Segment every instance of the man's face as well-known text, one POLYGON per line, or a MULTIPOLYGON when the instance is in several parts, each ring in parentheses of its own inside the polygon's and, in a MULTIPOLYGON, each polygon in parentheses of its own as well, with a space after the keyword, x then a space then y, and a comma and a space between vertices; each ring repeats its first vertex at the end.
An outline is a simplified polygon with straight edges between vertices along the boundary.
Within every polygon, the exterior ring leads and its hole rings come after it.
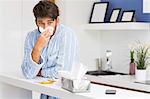
POLYGON ((58 22, 57 19, 53 20, 50 18, 46 18, 48 17, 44 18, 38 18, 36 19, 36 23, 38 27, 42 27, 44 29, 50 26, 54 28, 55 29, 57 25, 58 22))

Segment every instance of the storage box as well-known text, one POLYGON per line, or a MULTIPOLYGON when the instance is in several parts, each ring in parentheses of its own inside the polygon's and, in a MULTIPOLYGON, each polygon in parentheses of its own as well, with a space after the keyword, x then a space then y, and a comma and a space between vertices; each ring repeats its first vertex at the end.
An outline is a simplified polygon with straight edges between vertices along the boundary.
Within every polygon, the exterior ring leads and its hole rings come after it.
POLYGON ((68 90, 68 91, 76 93, 77 91, 77 93, 80 92, 89 92, 90 90, 90 81, 86 79, 80 79, 82 80, 74 79, 69 79, 62 77, 61 78, 62 88, 68 90))

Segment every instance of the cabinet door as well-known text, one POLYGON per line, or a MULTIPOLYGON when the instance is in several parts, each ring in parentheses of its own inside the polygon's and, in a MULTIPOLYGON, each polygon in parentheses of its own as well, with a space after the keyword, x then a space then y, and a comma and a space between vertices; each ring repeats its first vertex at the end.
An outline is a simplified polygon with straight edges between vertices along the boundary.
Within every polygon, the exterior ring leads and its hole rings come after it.
POLYGON ((32 99, 40 99, 40 95, 42 95, 38 92, 32 91, 32 99))

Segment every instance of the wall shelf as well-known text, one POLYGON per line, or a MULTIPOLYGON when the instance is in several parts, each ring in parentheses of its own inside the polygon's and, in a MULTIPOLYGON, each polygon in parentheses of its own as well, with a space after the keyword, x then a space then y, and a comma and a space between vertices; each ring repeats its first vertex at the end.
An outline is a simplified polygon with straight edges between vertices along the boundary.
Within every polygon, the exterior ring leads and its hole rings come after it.
POLYGON ((91 24, 87 24, 83 25, 83 28, 86 30, 145 30, 149 31, 150 25, 149 23, 139 22, 119 22, 121 23, 117 22, 119 23, 101 23, 91 24))

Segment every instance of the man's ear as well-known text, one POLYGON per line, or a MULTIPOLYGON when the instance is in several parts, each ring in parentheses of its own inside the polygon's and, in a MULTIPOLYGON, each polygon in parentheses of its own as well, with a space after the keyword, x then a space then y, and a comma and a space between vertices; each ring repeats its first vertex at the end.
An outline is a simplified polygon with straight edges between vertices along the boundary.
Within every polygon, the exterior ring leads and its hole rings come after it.
POLYGON ((59 18, 58 16, 56 20, 57 24, 59 23, 59 18))
POLYGON ((59 18, 58 16, 55 20, 55 31, 57 26, 58 26, 59 22, 59 18))

